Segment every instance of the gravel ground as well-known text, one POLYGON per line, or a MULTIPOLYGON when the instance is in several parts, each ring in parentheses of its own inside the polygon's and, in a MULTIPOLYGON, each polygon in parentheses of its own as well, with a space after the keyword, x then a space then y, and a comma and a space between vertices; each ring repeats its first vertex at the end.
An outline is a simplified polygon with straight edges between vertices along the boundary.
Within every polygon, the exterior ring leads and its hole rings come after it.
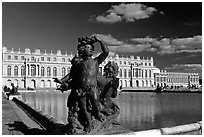
POLYGON ((49 134, 44 130, 35 122, 29 117, 27 116, 25 112, 20 109, 15 103, 6 99, 4 95, 2 95, 2 135, 42 135, 49 134))
POLYGON ((13 126, 15 126, 15 122, 20 123, 21 121, 21 120, 17 114, 14 110, 9 101, 5 99, 7 98, 4 97, 4 95, 2 95, 2 134, 5 135, 23 135, 23 133, 19 131, 15 130, 13 126))

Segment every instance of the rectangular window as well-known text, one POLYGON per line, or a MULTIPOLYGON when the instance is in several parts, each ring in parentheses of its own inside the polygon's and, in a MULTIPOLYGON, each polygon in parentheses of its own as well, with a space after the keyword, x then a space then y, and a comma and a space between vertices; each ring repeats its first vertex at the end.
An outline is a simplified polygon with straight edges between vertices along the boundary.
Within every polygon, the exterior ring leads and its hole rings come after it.
POLYGON ((55 63, 57 61, 56 57, 54 57, 53 60, 55 63))
POLYGON ((34 56, 33 57, 32 55, 31 60, 34 61, 34 56))
POLYGON ((25 60, 25 57, 23 56, 21 56, 21 60, 25 60))
POLYGON ((14 60, 18 60, 18 56, 14 56, 14 60))
POLYGON ((41 57, 41 61, 44 61, 44 57, 41 57))
POLYGON ((9 55, 7 56, 8 60, 11 60, 11 55, 9 55))
POLYGON ((50 57, 47 57, 47 61, 50 61, 50 57))
POLYGON ((65 58, 62 58, 62 62, 65 62, 65 58))

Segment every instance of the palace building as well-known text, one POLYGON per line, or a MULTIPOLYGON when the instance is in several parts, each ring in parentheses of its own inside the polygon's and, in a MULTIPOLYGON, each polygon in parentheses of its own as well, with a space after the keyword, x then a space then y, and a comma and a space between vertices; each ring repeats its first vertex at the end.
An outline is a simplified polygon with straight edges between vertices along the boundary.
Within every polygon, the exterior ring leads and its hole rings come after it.
MULTIPOLYGON (((3 64, 2 78, 3 85, 8 85, 8 86, 12 83, 20 88, 56 88, 57 85, 52 78, 56 77, 57 78, 61 78, 70 72, 71 64, 70 60, 74 57, 74 55, 65 53, 63 55, 59 49, 56 53, 52 53, 52 50, 49 54, 45 51, 43 54, 38 48, 33 53, 30 49, 26 48, 25 51, 20 51, 20 49, 17 51, 10 50, 3 46, 2 51, 3 56, 2 61, 3 64)), ((103 63, 99 67, 99 71, 102 76, 103 74, 103 69, 105 65, 106 65, 108 61, 113 61, 118 64, 119 68, 119 72, 118 76, 120 79, 120 87, 149 88, 153 88, 160 84, 160 85, 165 84, 169 85, 170 84, 182 84, 182 82, 186 84, 186 81, 177 81, 178 79, 173 77, 172 73, 162 72, 160 73, 159 69, 154 66, 154 62, 153 58, 142 58, 138 56, 136 57, 132 56, 128 57, 121 57, 117 54, 111 53, 103 63)), ((197 84, 198 74, 182 73, 188 77, 188 85, 191 79, 190 83, 197 84)), ((186 80, 182 75, 181 79, 186 80)), ((180 78, 181 75, 175 75, 180 78)))
POLYGON ((177 87, 199 87, 199 77, 198 73, 190 73, 174 72, 168 72, 165 70, 161 70, 161 72, 156 74, 155 72, 155 80, 156 84, 154 84, 162 87, 172 87, 170 88, 177 87))

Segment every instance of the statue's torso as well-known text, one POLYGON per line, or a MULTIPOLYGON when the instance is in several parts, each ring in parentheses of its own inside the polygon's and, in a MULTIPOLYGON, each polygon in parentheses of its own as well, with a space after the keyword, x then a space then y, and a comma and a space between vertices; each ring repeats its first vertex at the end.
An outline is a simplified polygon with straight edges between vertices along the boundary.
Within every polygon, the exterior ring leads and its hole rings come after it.
POLYGON ((78 63, 75 67, 76 70, 75 71, 76 75, 74 75, 74 78, 73 78, 75 82, 76 86, 81 88, 83 89, 88 87, 86 86, 96 86, 97 82, 96 78, 98 73, 98 64, 97 60, 91 59, 87 59, 89 60, 83 60, 78 63))

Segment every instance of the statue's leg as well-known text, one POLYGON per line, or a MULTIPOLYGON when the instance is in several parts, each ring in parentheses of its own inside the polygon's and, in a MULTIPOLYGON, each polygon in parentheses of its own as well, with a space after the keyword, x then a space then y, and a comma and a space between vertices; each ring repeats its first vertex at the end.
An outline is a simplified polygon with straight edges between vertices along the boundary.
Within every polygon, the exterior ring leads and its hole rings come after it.
POLYGON ((90 97, 90 99, 94 113, 95 118, 102 122, 104 121, 104 120, 101 113, 100 112, 100 106, 99 102, 100 104, 99 97, 99 93, 97 89, 95 88, 90 89, 92 90, 89 95, 90 97))
POLYGON ((85 120, 86 124, 86 125, 84 129, 86 132, 90 132, 91 130, 91 126, 90 121, 91 121, 89 117, 88 110, 87 112, 86 98, 87 100, 86 96, 81 96, 80 98, 79 96, 78 104, 79 102, 79 107, 81 111, 83 114, 83 119, 85 120))

